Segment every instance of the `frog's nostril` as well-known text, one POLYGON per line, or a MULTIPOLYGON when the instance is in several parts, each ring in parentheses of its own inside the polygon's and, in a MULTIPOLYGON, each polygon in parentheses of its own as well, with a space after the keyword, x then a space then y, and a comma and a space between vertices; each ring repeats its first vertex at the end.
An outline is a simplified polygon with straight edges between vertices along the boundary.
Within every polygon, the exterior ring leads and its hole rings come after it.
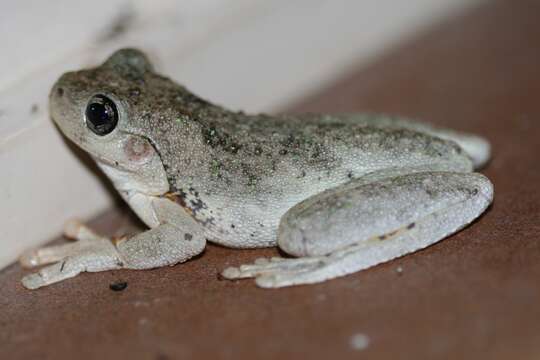
POLYGON ((58 97, 62 97, 64 94, 64 89, 62 87, 58 87, 56 91, 58 97))

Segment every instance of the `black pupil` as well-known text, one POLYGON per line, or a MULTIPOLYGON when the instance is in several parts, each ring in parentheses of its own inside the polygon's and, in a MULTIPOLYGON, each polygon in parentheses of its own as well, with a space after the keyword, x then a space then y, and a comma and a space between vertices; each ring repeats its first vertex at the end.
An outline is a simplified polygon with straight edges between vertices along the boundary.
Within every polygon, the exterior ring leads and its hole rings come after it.
POLYGON ((114 102, 105 96, 101 95, 97 95, 92 98, 87 106, 85 116, 86 114, 86 124, 89 129, 96 134, 102 136, 108 134, 113 131, 117 124, 118 120, 118 113, 114 102))

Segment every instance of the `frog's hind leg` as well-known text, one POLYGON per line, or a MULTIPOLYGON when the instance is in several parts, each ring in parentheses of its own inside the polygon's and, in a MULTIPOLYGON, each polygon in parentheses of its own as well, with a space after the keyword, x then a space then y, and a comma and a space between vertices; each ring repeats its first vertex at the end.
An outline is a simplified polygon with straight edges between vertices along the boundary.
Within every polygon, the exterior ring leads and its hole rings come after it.
POLYGON ((370 125, 379 126, 384 129, 394 127, 403 128, 424 133, 444 139, 453 141, 461 147, 472 161, 474 168, 477 169, 482 167, 489 161, 491 154, 491 147, 489 142, 485 139, 479 136, 472 134, 434 126, 430 124, 401 118, 383 116, 381 117, 376 117, 370 125))
POLYGON ((450 140, 455 142, 462 148, 472 161, 474 169, 478 169, 484 167, 491 157, 491 147, 489 142, 485 139, 479 136, 442 129, 437 129, 430 132, 432 134, 446 140, 450 140))
POLYGON ((440 240, 466 226, 484 211, 492 201, 493 191, 491 183, 481 174, 441 172, 425 172, 386 178, 366 184, 359 181, 357 186, 349 184, 327 191, 308 199, 289 210, 282 219, 279 230, 278 243, 283 250, 300 258, 290 259, 259 259, 253 264, 225 269, 223 276, 228 279, 255 277, 258 286, 272 288, 302 284, 315 283, 352 273, 421 249, 440 240))
POLYGON ((396 120, 394 124, 405 128, 418 131, 441 138, 446 140, 450 140, 458 144, 462 148, 472 161, 475 169, 478 169, 482 167, 489 161, 491 154, 491 147, 489 142, 485 139, 476 135, 443 128, 435 127, 425 123, 411 122, 404 120, 396 120))

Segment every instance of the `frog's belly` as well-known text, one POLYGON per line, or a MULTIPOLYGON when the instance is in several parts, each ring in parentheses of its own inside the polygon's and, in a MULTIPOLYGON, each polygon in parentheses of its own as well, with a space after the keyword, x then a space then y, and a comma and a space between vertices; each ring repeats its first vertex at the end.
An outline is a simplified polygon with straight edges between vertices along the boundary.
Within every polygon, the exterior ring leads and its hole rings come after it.
POLYGON ((244 199, 241 201, 228 200, 220 201, 213 200, 217 203, 223 203, 226 201, 226 207, 217 205, 215 209, 222 209, 215 212, 214 222, 207 227, 207 237, 209 241, 228 247, 239 248, 250 248, 271 247, 277 245, 277 231, 281 217, 285 212, 297 202, 302 200, 307 196, 302 194, 300 199, 295 197, 286 203, 282 202, 270 197, 258 199, 244 199))

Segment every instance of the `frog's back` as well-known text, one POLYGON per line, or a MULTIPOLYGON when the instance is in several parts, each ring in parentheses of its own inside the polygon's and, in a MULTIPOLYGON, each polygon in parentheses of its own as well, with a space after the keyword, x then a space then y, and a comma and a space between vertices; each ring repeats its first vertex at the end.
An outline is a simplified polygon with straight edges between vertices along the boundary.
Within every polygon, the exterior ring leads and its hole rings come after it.
POLYGON ((438 164, 456 171, 472 171, 471 161, 461 147, 454 142, 435 135, 424 125, 385 116, 353 114, 337 115, 285 115, 277 116, 257 115, 244 118, 243 121, 223 123, 223 130, 231 134, 235 141, 248 152, 259 155, 266 154, 266 158, 272 160, 272 176, 278 176, 276 164, 281 164, 286 170, 285 176, 290 175, 291 169, 296 169, 300 178, 306 175, 321 177, 328 176, 340 176, 344 178, 358 177, 370 172, 393 167, 419 167, 438 164))
POLYGON ((280 218, 290 207, 307 198, 328 189, 373 172, 404 167, 429 170, 452 171, 472 171, 471 161, 457 144, 402 125, 386 117, 349 115, 335 116, 317 115, 277 116, 237 114, 233 117, 203 122, 207 159, 209 171, 204 166, 193 170, 199 172, 193 184, 208 209, 214 209, 210 238, 227 246, 248 247, 274 245, 276 238, 276 231, 280 218))

